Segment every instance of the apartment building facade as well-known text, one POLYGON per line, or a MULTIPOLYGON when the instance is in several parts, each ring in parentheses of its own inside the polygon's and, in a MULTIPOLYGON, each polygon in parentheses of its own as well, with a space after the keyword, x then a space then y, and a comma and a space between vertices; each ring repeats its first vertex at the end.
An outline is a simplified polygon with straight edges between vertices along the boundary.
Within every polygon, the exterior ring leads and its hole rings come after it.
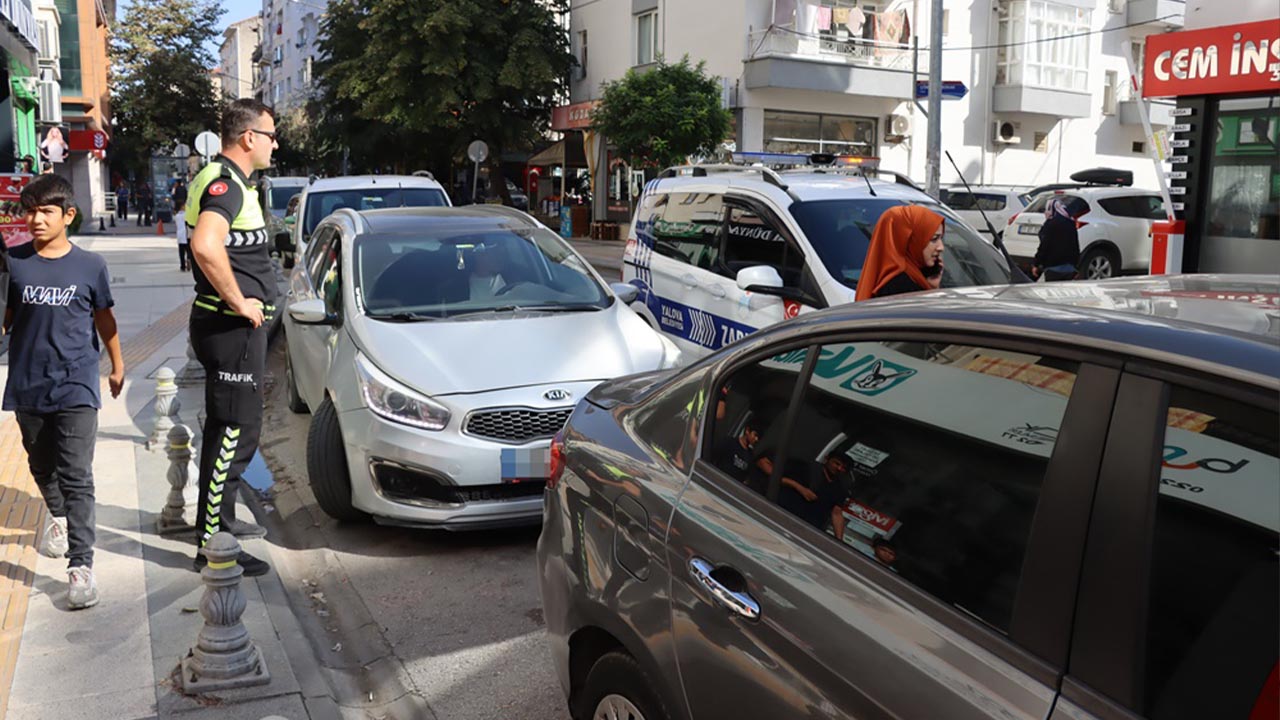
POLYGON ((261 18, 257 15, 229 24, 223 33, 223 40, 219 49, 219 65, 215 80, 224 97, 230 100, 253 97, 255 72, 253 56, 258 47, 262 23, 261 18))
POLYGON ((314 86, 314 65, 318 51, 317 44, 321 20, 327 8, 327 0, 263 0, 261 39, 256 60, 258 70, 253 91, 254 96, 275 108, 278 114, 286 113, 305 104, 314 86))
MULTIPOLYGON (((721 77, 724 102, 735 118, 734 148, 740 151, 795 153, 829 152, 878 158, 879 166, 924 180, 927 125, 924 100, 916 101, 916 82, 927 80, 929 24, 928 0, 751 0, 676 2, 669 0, 573 0, 569 32, 580 66, 570 86, 574 104, 599 99, 602 83, 620 78, 630 68, 642 69, 661 57, 705 61, 708 73, 721 77)), ((943 100, 942 147, 950 151, 968 182, 1027 186, 1062 180, 1080 169, 1102 166, 1133 170, 1137 186, 1156 187, 1151 145, 1139 118, 1140 101, 1127 82, 1130 57, 1140 69, 1145 36, 1182 26, 1183 0, 944 0, 943 80, 962 82, 969 92, 960 100, 943 100)), ((1156 130, 1169 126, 1170 102, 1145 104, 1156 130)), ((940 173, 943 184, 959 182, 959 174, 948 165, 940 173)))
MULTIPOLYGON (((57 128, 67 145, 64 161, 54 168, 71 181, 81 212, 91 216, 106 213, 106 196, 110 189, 109 172, 106 154, 112 131, 112 119, 108 73, 108 39, 116 11, 116 0, 54 0, 59 23, 57 29, 58 54, 55 62, 50 53, 41 59, 47 76, 52 78, 52 68, 56 62, 61 116, 56 118, 48 110, 41 124, 40 139, 47 139, 52 129, 57 128)), ((52 87, 44 90, 52 100, 52 87)))

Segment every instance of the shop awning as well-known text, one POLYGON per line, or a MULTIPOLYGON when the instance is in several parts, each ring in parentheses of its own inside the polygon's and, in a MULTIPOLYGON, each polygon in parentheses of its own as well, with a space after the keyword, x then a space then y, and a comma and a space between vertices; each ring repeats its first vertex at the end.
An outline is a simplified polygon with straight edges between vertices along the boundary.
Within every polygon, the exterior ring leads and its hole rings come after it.
POLYGON ((531 166, 544 167, 548 166, 587 167, 585 155, 583 150, 582 133, 578 132, 567 132, 564 140, 559 141, 530 158, 526 163, 531 166))

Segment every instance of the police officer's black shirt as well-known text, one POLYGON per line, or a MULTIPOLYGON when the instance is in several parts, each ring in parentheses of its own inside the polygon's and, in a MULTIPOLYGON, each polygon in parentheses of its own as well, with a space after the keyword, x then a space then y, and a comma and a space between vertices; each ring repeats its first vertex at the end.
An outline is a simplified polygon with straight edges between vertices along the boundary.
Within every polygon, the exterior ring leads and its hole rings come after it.
MULTIPOLYGON (((260 300, 267 304, 273 303, 278 295, 274 271, 271 264, 265 225, 256 231, 231 230, 225 246, 232 271, 243 296, 260 300)), ((247 188, 249 182, 234 163, 224 156, 218 154, 213 161, 221 163, 224 169, 224 176, 209 183, 199 199, 199 213, 216 212, 231 224, 241 212, 245 201, 241 186, 225 176, 226 172, 234 173, 247 188)), ((196 290, 199 295, 218 296, 217 292, 197 262, 192 264, 196 290)))

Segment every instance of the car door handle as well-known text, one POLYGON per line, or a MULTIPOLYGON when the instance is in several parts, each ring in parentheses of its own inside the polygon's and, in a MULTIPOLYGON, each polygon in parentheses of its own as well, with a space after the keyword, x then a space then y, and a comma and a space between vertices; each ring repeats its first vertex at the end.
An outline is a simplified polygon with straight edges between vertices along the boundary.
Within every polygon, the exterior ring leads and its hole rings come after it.
POLYGON ((689 567, 690 573, 695 580, 703 587, 723 606, 732 612, 749 620, 757 620, 760 615, 760 605, 747 593, 732 590, 714 578, 712 574, 715 569, 709 562, 697 557, 690 559, 689 567))
POLYGON ((689 273, 687 273, 681 276, 681 281, 688 287, 692 288, 697 286, 697 279, 689 273))
POLYGON ((713 296, 720 299, 726 298, 727 294, 725 290, 721 285, 715 284, 708 287, 708 292, 713 296))

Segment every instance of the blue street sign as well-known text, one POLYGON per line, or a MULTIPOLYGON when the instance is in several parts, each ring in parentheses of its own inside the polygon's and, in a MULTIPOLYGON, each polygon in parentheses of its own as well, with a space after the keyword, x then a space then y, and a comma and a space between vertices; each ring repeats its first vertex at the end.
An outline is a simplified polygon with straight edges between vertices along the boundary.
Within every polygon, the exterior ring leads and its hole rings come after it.
MULTIPOLYGON (((941 93, 942 99, 947 99, 958 100, 964 98, 968 92, 968 88, 960 81, 943 81, 941 84, 941 93)), ((917 81, 916 90, 916 99, 922 99, 928 97, 928 81, 917 81)))

